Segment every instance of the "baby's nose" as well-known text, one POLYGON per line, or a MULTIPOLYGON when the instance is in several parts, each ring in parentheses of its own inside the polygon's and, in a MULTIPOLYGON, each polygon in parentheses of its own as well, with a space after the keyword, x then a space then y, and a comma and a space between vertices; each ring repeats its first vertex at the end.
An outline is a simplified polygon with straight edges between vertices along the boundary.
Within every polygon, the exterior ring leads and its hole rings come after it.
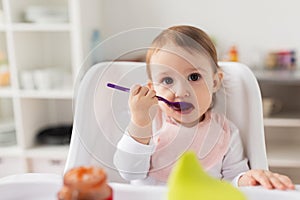
POLYGON ((190 96, 191 92, 190 89, 191 91, 190 85, 186 83, 178 83, 180 84, 176 84, 176 86, 174 88, 175 97, 180 98, 185 98, 190 96))

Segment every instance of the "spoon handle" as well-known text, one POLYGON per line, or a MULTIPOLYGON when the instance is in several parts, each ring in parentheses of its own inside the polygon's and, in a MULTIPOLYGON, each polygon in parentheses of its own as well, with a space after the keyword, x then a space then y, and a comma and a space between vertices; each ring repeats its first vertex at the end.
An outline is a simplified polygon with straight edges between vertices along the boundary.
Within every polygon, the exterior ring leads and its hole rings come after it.
MULTIPOLYGON (((130 92, 130 88, 128 88, 118 85, 111 83, 107 83, 107 87, 113 88, 118 90, 126 92, 130 92)), ((166 102, 169 102, 167 100, 162 97, 158 96, 155 96, 159 99, 158 100, 166 102)))
MULTIPOLYGON (((128 92, 130 91, 130 89, 125 87, 121 86, 111 83, 107 83, 107 87, 113 88, 121 91, 128 92)), ((170 102, 163 98, 164 97, 156 96, 159 101, 162 101, 168 104, 170 104, 170 102)))
MULTIPOLYGON (((113 88, 118 90, 126 92, 130 92, 130 88, 128 88, 118 85, 111 83, 107 83, 107 87, 113 88)), ((155 96, 159 99, 158 100, 166 102, 168 101, 162 97, 158 96, 155 96)))
POLYGON ((125 87, 110 83, 107 83, 107 86, 112 88, 126 92, 129 92, 130 90, 130 89, 125 87))

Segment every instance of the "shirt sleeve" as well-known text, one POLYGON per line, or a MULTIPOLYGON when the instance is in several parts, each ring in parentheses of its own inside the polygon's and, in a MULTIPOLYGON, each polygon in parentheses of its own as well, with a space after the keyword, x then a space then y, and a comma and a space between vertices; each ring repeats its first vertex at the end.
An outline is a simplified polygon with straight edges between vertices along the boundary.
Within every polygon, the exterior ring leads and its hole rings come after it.
POLYGON ((149 145, 145 145, 140 143, 135 140, 129 135, 127 130, 117 145, 117 149, 114 155, 114 164, 117 169, 122 177, 123 178, 130 181, 133 180, 144 179, 147 177, 150 167, 150 162, 152 153, 153 154, 155 147, 151 141, 149 145))
POLYGON ((238 181, 241 176, 247 171, 249 170, 248 161, 244 154, 244 151, 241 138, 238 130, 236 126, 231 123, 230 125, 231 133, 231 139, 230 141, 228 150, 223 160, 223 170, 222 168, 223 179, 228 180, 226 181, 231 181, 234 186, 238 186, 238 181))

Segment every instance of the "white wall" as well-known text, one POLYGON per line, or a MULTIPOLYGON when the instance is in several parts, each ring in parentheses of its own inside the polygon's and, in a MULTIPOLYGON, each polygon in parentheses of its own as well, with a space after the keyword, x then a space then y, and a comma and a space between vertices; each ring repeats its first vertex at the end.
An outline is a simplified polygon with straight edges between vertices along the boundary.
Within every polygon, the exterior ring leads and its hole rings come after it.
POLYGON ((102 32, 105 38, 125 30, 144 27, 161 27, 165 28, 177 24, 188 24, 197 26, 203 29, 211 35, 216 38, 218 49, 221 56, 225 53, 231 45, 236 44, 240 52, 240 60, 252 67, 256 65, 261 67, 266 53, 271 50, 286 49, 295 49, 297 52, 298 63, 300 63, 300 28, 299 24, 300 14, 300 0, 191 0, 183 0, 179 1, 171 0, 104 0, 103 5, 103 28, 102 32))

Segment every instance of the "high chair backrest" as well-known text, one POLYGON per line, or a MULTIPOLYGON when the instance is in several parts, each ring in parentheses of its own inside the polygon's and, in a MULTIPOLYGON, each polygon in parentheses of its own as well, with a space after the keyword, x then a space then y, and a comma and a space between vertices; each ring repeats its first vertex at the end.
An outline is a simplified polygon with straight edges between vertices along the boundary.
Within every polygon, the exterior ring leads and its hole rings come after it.
POLYGON ((246 155, 249 160, 249 165, 251 169, 268 169, 268 165, 266 152, 262 106, 261 92, 257 81, 251 70, 244 64, 236 62, 218 62, 224 74, 222 88, 217 93, 215 109, 224 112, 224 109, 220 108, 223 104, 219 102, 225 101, 225 116, 229 119, 236 125, 239 130, 243 143, 246 155))
MULTIPOLYGON (((114 169, 113 162, 113 157, 117 143, 121 137, 129 121, 130 117, 128 106, 128 93, 117 91, 107 87, 106 84, 110 82, 129 87, 136 83, 143 84, 147 83, 145 63, 135 62, 103 62, 95 65, 88 70, 78 86, 74 104, 74 116, 73 129, 69 152, 65 168, 65 171, 73 167, 83 165, 99 165, 106 169, 110 181, 122 181, 118 172, 114 169)), ((214 107, 214 111, 224 113, 239 129, 245 149, 245 153, 249 160, 249 164, 252 169, 258 168, 263 169, 268 169, 266 154, 263 123, 261 95, 258 84, 251 70, 246 66, 240 63, 224 62, 220 62, 219 64, 224 73, 224 79, 221 87, 216 96, 217 101, 214 107)))

